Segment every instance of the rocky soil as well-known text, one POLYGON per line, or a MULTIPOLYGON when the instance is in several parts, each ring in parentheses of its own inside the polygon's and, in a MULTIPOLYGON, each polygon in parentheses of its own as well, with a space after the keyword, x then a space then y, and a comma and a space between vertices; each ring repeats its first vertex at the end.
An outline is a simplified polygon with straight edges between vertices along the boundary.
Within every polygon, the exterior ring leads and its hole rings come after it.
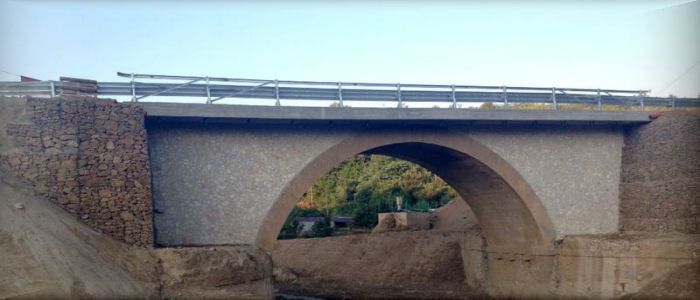
POLYGON ((278 241, 273 252, 275 267, 274 275, 276 286, 280 291, 293 294, 305 294, 324 297, 339 298, 450 298, 450 294, 457 298, 480 295, 477 291, 472 290, 463 284, 465 277, 463 271, 461 248, 458 243, 461 234, 453 232, 408 231, 366 235, 366 234, 334 237, 319 239, 302 239, 278 241))
POLYGON ((27 299, 45 298, 50 299, 132 298, 158 298, 158 284, 156 280, 159 272, 155 257, 146 249, 127 245, 114 240, 89 228, 66 212, 18 181, 0 175, 0 271, 0 299, 10 298, 27 299))
POLYGON ((11 178, 0 172, 0 271, 0 299, 160 299, 172 297, 179 299, 208 298, 262 299, 270 297, 271 262, 267 254, 250 246, 229 246, 198 248, 165 248, 155 249, 127 245, 92 229, 18 179, 11 178))
MULTIPOLYGON (((373 233, 315 239, 279 240, 271 253, 274 264, 274 278, 277 291, 285 293, 308 295, 332 298, 374 299, 405 298, 441 299, 450 298, 485 297, 484 292, 473 289, 465 283, 468 279, 464 272, 461 244, 467 236, 464 232, 471 232, 479 236, 475 218, 464 201, 458 199, 449 203, 437 212, 432 230, 414 230, 409 227, 384 226, 382 231, 377 230, 373 233)), ((478 236, 476 244, 480 244, 478 236)))

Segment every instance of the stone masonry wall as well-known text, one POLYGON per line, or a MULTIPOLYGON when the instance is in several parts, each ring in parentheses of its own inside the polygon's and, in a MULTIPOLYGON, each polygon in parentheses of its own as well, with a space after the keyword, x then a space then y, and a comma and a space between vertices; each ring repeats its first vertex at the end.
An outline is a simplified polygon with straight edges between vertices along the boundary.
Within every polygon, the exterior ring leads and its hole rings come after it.
POLYGON ((676 111, 665 112, 656 120, 646 125, 626 129, 623 148, 620 193, 620 230, 627 231, 663 232, 700 233, 700 112, 676 111))
POLYGON ((0 170, 21 177, 50 199, 91 227, 123 242, 141 246, 153 246, 152 209, 150 175, 144 123, 145 113, 140 107, 120 104, 115 101, 81 96, 50 98, 1 98, 0 104, 5 112, 1 121, 5 130, 0 136, 0 170))

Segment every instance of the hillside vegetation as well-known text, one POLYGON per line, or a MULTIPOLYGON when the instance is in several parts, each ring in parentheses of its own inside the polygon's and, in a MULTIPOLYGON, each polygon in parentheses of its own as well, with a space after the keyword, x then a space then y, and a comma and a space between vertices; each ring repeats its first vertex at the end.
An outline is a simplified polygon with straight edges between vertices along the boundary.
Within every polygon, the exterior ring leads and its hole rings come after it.
MULTIPOLYGON (((431 208, 439 207, 448 202, 457 196, 456 192, 439 177, 417 164, 387 156, 359 154, 349 159, 339 165, 309 188, 288 218, 279 238, 295 238, 299 231, 299 226, 293 219, 299 216, 348 216, 353 217, 355 227, 370 229, 377 224, 377 213, 397 210, 397 197, 403 209, 420 210, 425 211, 431 208)), ((330 234, 325 230, 318 228, 318 235, 322 236, 330 234)))

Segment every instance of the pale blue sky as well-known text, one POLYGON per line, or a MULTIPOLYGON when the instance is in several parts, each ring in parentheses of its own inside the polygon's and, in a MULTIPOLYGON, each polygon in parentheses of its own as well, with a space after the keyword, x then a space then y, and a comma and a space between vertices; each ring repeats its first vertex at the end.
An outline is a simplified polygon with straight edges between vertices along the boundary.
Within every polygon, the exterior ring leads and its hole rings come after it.
MULTIPOLYGON (((331 80, 379 82, 544 86, 633 89, 652 89, 652 95, 698 97, 700 90, 700 5, 697 1, 626 1, 609 4, 603 1, 589 3, 529 2, 426 2, 341 2, 334 4, 319 1, 301 2, 231 2, 215 1, 170 3, 163 1, 150 2, 28 1, 0 1, 0 69, 41 79, 58 79, 59 75, 120 82, 116 71, 141 73, 297 80, 331 80)), ((17 80, 16 76, 0 73, 0 80, 17 80)))

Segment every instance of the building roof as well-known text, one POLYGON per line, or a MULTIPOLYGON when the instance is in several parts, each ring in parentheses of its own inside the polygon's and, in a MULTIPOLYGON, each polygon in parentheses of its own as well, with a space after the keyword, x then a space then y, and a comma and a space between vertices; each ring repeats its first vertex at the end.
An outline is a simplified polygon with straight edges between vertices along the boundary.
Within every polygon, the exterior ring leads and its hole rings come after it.
MULTIPOLYGON (((321 221, 325 219, 325 217, 296 217, 293 219, 299 222, 316 222, 321 221)), ((351 217, 339 216, 335 217, 331 217, 331 221, 334 222, 352 223, 353 222, 353 218, 351 217)))

